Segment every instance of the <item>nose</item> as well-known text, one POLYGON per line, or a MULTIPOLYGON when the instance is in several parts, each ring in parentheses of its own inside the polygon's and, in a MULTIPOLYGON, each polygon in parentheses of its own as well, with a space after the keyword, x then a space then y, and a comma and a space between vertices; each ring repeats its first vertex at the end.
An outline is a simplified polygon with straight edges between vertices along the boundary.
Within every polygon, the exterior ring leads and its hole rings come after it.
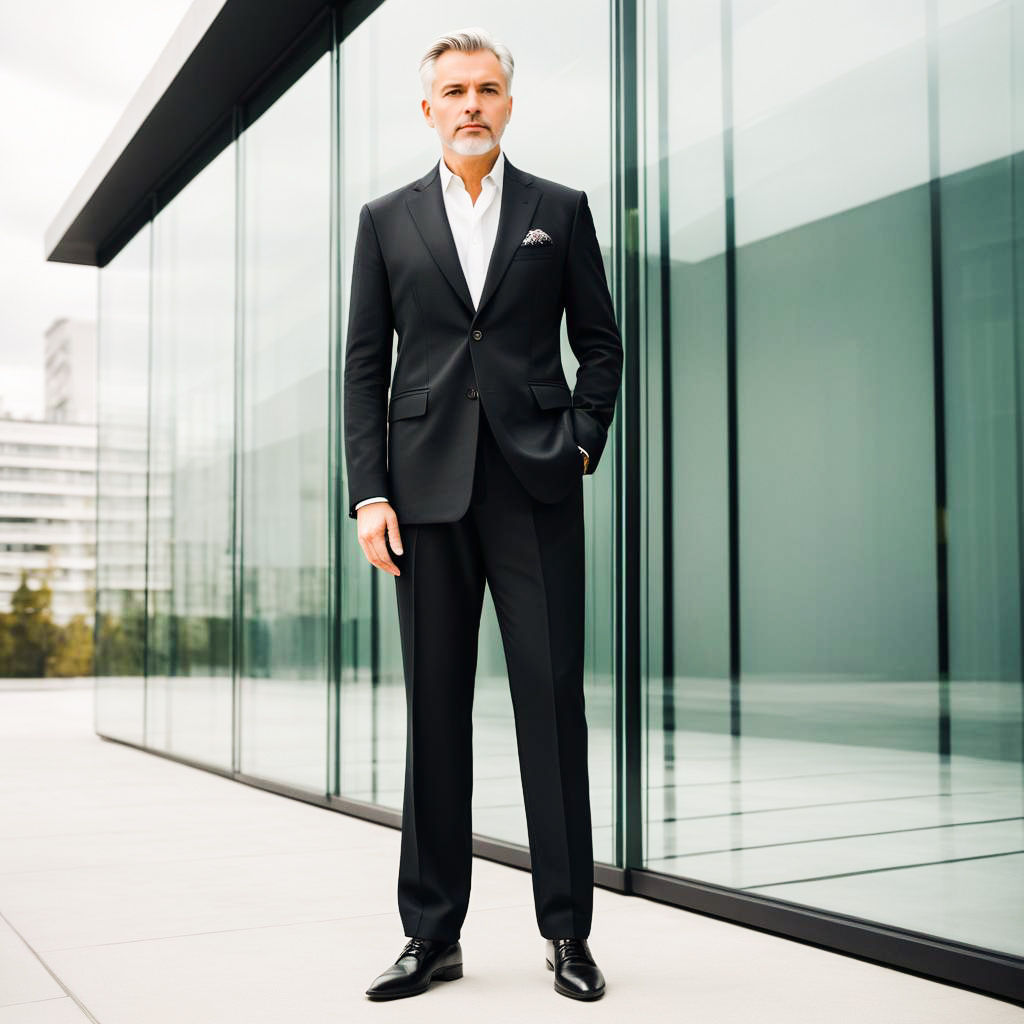
POLYGON ((466 113, 473 113, 480 110, 480 104, 479 95, 475 89, 471 87, 466 94, 466 113))

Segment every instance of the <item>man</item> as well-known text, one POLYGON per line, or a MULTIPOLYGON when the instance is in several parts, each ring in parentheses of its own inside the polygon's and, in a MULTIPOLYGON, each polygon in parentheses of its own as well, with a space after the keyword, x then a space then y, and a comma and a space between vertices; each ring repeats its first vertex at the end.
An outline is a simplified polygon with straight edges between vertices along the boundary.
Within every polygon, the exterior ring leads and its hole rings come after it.
POLYGON ((587 195, 515 169, 500 150, 500 139, 511 115, 512 56, 482 30, 471 29, 438 39, 421 61, 424 117, 441 138, 442 158, 422 179, 367 204, 361 211, 354 260, 344 374, 346 456, 352 517, 357 519, 360 545, 371 564, 395 576, 407 703, 407 754, 398 898, 407 943, 397 961, 366 990, 370 999, 391 999, 425 992, 432 981, 462 978, 461 928, 468 908, 472 854, 472 702, 484 584, 491 590, 504 647, 513 702, 529 838, 536 915, 557 992, 578 999, 599 999, 606 985, 587 944, 592 918, 593 862, 584 704, 584 531, 582 475, 595 470, 606 442, 621 379, 622 351, 587 195), (565 382, 560 356, 560 325, 564 310, 570 344, 580 364, 574 391, 565 382), (388 397, 393 333, 399 347, 388 397))

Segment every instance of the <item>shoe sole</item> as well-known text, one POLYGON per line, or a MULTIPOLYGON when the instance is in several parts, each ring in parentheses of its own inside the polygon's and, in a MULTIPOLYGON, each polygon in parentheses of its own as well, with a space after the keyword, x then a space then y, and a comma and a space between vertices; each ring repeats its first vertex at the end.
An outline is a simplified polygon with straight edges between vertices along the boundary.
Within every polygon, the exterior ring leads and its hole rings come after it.
MULTIPOLYGON (((605 992, 605 987, 591 993, 582 993, 560 986, 556 978, 554 985, 554 989, 558 993, 571 998, 583 1001, 592 1001, 601 998, 605 992)), ((546 959, 546 965, 549 970, 554 971, 554 966, 552 962, 546 959)))
POLYGON ((373 1001, 384 1001, 413 996, 427 991, 433 981, 454 981, 463 977, 463 964, 459 963, 438 969, 431 975, 426 984, 414 989, 401 992, 375 994, 377 993, 366 993, 369 999, 373 1001))

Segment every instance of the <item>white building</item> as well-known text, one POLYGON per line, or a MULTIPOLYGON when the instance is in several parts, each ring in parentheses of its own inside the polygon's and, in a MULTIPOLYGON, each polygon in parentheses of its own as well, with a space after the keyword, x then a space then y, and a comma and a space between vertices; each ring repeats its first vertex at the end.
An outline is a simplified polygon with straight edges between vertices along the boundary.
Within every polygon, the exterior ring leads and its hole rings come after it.
POLYGON ((57 423, 96 423, 97 330, 95 322, 68 318, 59 318, 45 331, 45 419, 57 423))
POLYGON ((0 610, 9 611, 11 597, 20 584, 22 570, 35 574, 50 569, 53 595, 53 619, 62 625, 78 613, 91 617, 95 576, 96 552, 95 496, 96 492, 96 426, 0 418, 0 610))

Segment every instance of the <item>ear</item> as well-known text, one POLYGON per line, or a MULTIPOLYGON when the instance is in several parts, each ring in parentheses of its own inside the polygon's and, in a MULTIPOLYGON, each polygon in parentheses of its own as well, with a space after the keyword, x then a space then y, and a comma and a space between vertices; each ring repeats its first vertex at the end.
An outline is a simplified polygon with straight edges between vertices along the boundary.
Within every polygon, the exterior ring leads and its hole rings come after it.
POLYGON ((426 121, 432 128, 433 122, 431 112, 431 107, 429 101, 426 99, 422 99, 421 107, 426 121))

